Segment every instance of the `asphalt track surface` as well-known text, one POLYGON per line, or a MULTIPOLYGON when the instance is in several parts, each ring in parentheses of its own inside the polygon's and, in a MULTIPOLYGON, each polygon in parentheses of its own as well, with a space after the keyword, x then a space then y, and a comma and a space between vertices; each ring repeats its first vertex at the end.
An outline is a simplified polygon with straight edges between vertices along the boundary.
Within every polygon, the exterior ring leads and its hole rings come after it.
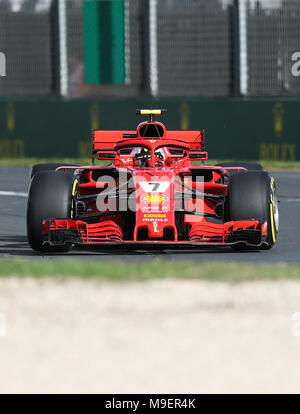
POLYGON ((67 257, 88 260, 100 260, 137 261, 150 260, 156 257, 167 260, 218 261, 261 263, 291 263, 300 262, 300 172, 272 172, 277 184, 280 203, 279 209, 280 215, 279 239, 274 248, 269 251, 233 252, 230 247, 218 248, 203 248, 199 250, 158 250, 154 251, 136 250, 129 250, 125 248, 111 248, 87 250, 75 249, 71 252, 63 255, 42 255, 31 250, 27 242, 26 231, 26 208, 27 200, 26 196, 29 185, 29 168, 0 167, 0 257, 26 257, 39 260, 46 258, 55 259, 67 257))

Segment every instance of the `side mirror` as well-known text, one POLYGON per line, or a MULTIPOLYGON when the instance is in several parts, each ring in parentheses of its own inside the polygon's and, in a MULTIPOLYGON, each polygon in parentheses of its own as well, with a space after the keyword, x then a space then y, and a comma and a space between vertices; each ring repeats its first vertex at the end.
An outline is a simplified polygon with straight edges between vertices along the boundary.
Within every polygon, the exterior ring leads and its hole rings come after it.
POLYGON ((194 161, 204 161, 208 159, 208 153, 206 152, 201 151, 197 150, 189 150, 189 158, 194 161))
POLYGON ((116 158, 116 156, 115 152, 97 152, 97 159, 100 160, 111 160, 116 158))

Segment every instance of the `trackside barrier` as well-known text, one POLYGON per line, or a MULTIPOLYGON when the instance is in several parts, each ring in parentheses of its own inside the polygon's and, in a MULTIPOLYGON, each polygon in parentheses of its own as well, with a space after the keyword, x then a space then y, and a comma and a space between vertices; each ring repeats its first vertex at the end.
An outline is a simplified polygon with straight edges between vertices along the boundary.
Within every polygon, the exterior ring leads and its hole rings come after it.
POLYGON ((249 99, 233 98, 198 98, 193 99, 179 98, 153 100, 149 99, 113 99, 93 100, 87 99, 67 100, 53 99, 1 99, 0 104, 0 158, 35 157, 81 157, 90 156, 91 129, 133 129, 142 120, 135 115, 136 108, 168 108, 168 113, 162 120, 169 129, 205 129, 207 138, 207 148, 210 158, 254 160, 258 159, 291 161, 300 160, 299 126, 300 98, 253 98, 249 99))

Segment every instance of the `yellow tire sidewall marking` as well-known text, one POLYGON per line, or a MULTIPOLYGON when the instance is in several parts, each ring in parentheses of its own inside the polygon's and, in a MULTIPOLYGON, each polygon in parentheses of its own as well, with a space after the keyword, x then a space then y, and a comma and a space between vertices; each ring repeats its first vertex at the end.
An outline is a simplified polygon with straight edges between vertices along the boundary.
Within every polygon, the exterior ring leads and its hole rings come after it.
POLYGON ((273 242, 276 243, 276 234, 274 222, 274 216, 273 205, 271 202, 270 207, 271 224, 271 226, 273 242))
POLYGON ((274 179, 275 178, 271 177, 271 181, 270 185, 271 189, 270 196, 270 212, 271 224, 271 228, 273 241, 275 244, 277 239, 276 237, 276 233, 274 219, 274 210, 273 205, 274 199, 273 201, 274 183, 274 179))
POLYGON ((79 180, 75 179, 73 184, 72 193, 72 199, 71 214, 71 219, 75 218, 74 217, 74 198, 76 189, 78 182, 78 181, 79 180))

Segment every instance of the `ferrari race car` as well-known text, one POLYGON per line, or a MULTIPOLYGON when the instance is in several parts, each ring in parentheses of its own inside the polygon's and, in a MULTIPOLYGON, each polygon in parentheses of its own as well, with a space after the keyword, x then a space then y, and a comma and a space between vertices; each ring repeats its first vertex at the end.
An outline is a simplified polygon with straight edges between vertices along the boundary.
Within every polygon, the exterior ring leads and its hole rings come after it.
POLYGON ((204 148, 205 142, 205 131, 177 131, 167 130, 164 124, 154 120, 154 116, 165 114, 166 110, 138 110, 136 114, 149 116, 148 120, 139 124, 136 130, 93 130, 92 143, 92 165, 80 166, 53 164, 37 164, 31 170, 31 181, 28 198, 27 221, 28 242, 33 249, 42 252, 68 252, 73 246, 82 245, 87 247, 117 245, 170 248, 175 247, 230 246, 236 250, 254 249, 271 249, 277 239, 279 217, 275 181, 258 163, 225 163, 212 166, 203 165, 209 156, 204 148), (103 161, 96 165, 95 160, 103 161))

